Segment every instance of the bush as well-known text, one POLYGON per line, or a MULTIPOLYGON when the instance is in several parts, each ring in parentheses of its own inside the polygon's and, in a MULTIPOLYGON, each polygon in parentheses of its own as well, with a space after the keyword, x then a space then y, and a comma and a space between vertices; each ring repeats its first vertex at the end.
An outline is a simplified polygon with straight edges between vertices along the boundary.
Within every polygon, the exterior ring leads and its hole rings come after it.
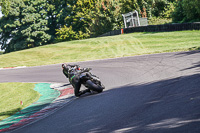
POLYGON ((84 33, 81 31, 80 30, 77 34, 74 30, 73 32, 72 26, 69 27, 65 26, 61 28, 56 30, 57 31, 56 33, 57 37, 56 38, 56 42, 68 41, 75 40, 79 40, 84 39, 89 37, 89 34, 85 33, 84 33))
POLYGON ((172 19, 170 18, 165 18, 155 17, 151 17, 153 18, 149 18, 148 23, 148 25, 154 25, 167 24, 172 22, 172 19))

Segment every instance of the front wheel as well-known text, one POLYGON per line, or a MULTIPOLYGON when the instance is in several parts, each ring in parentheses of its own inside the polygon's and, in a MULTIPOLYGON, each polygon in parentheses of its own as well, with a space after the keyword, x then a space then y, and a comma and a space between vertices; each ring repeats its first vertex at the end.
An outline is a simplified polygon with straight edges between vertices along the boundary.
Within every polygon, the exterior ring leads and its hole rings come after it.
POLYGON ((90 80, 87 80, 86 83, 87 87, 91 90, 96 91, 96 92, 101 93, 105 87, 100 85, 98 85, 94 83, 90 80))

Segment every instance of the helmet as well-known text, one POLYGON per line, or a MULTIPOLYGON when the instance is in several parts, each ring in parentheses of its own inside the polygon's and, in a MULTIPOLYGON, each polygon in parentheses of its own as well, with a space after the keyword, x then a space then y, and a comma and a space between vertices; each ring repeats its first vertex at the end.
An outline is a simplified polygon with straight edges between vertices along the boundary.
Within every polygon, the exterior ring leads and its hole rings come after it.
POLYGON ((67 67, 67 64, 65 63, 63 63, 62 66, 63 69, 67 67))
POLYGON ((64 65, 66 64, 62 64, 62 68, 64 68, 64 65))
POLYGON ((65 64, 62 64, 63 71, 64 75, 68 78, 68 74, 69 68, 68 69, 67 64, 63 63, 65 64))
POLYGON ((69 70, 69 68, 67 64, 65 63, 61 65, 63 66, 62 67, 64 71, 68 72, 69 70))

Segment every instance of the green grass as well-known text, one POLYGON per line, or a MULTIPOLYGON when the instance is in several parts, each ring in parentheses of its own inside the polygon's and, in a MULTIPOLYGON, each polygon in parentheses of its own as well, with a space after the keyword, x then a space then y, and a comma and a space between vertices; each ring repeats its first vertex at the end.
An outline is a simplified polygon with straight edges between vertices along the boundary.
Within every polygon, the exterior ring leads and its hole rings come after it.
POLYGON ((136 33, 119 35, 115 36, 96 38, 94 38, 83 40, 64 42, 55 44, 47 45, 35 48, 20 51, 2 55, 0 55, 0 67, 29 66, 33 66, 53 64, 67 62, 73 62, 90 60, 110 58, 129 56, 158 53, 166 52, 185 51, 199 49, 200 47, 200 31, 178 31, 176 32, 162 32, 154 33, 156 32, 151 33, 147 32, 148 33, 136 33))
POLYGON ((28 106, 39 99, 40 95, 38 92, 34 91, 34 87, 35 87, 33 83, 0 83, 0 120, 4 119, 14 114, 20 110, 28 106), (20 101, 23 101, 23 105, 20 105, 20 101))

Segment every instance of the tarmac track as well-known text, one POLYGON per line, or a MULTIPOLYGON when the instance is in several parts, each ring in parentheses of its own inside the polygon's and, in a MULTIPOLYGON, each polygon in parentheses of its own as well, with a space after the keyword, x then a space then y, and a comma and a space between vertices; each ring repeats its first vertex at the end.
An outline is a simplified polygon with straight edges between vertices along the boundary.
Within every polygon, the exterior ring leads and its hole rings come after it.
MULTIPOLYGON (((189 52, 185 52, 169 53, 148 55, 102 60, 77 63, 83 67, 89 67, 93 68, 92 73, 100 77, 107 89, 102 93, 74 99, 71 103, 64 106, 64 107, 53 114, 41 120, 15 131, 17 133, 37 133, 41 132, 54 133, 65 133, 106 132, 114 132, 155 133, 179 133, 200 133, 200 51, 193 51, 189 52)), ((0 82, 49 82, 68 83, 63 74, 62 73, 61 64, 54 65, 35 67, 31 67, 19 69, 0 70, 0 82)))

